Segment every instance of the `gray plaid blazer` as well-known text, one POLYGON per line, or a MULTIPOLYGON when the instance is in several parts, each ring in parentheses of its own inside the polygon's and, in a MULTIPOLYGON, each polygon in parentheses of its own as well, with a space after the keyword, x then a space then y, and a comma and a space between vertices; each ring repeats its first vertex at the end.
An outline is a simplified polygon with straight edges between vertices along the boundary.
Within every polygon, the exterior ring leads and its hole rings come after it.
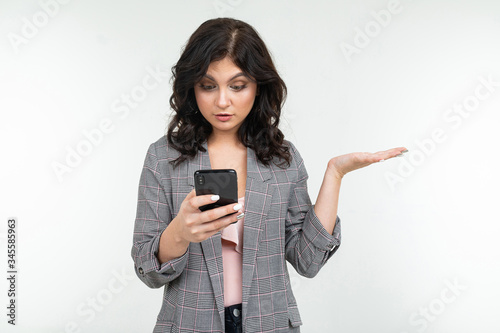
MULTIPOLYGON (((340 245, 340 220, 337 216, 334 232, 331 236, 323 227, 315 213, 307 191, 307 172, 301 156, 292 143, 287 140, 293 158, 289 168, 281 169, 273 164, 267 167, 259 162, 251 148, 247 149, 247 177, 246 186, 243 255, 242 318, 244 332, 299 332, 302 323, 291 287, 285 258, 301 276, 314 277, 340 245)), ((140 179, 137 210, 131 254, 135 265, 135 272, 146 285, 152 288, 164 287, 163 303, 153 332, 224 332, 223 265, 220 232, 200 243, 191 243, 184 255, 161 265, 156 257, 161 233, 178 213, 181 203, 194 187, 194 172, 199 169, 211 169, 208 152, 199 152, 195 158, 184 162, 174 169, 169 162, 180 154, 168 144, 167 139, 163 137, 149 147, 140 179)))

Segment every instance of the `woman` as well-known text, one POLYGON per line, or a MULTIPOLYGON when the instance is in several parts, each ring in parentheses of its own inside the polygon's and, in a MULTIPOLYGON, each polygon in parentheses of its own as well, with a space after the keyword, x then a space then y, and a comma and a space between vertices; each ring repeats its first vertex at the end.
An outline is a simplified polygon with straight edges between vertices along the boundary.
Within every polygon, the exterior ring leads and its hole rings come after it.
POLYGON ((139 195, 132 253, 138 277, 151 288, 165 287, 163 301, 154 332, 299 332, 301 321, 290 283, 285 259, 303 276, 314 277, 340 245, 340 220, 337 214, 338 198, 342 176, 351 171, 402 154, 404 146, 377 153, 353 153, 333 158, 329 161, 315 206, 311 204, 306 183, 308 176, 301 156, 293 144, 286 140, 278 128, 282 105, 286 95, 286 86, 277 72, 264 42, 250 25, 234 19, 222 18, 206 21, 191 36, 178 62, 173 68, 173 92, 170 101, 174 113, 167 134, 149 147, 140 181, 139 195), (238 203, 202 212, 199 207, 216 201, 218 197, 210 195, 196 196, 194 192, 194 170, 211 169, 236 169, 238 177, 238 203))

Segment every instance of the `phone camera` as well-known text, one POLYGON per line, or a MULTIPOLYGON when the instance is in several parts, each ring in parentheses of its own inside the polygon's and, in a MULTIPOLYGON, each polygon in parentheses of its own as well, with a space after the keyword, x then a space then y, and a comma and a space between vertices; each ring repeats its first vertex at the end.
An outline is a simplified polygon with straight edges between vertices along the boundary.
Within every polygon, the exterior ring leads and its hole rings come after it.
POLYGON ((200 185, 204 185, 205 181, 204 176, 202 175, 198 175, 197 178, 197 184, 200 185))

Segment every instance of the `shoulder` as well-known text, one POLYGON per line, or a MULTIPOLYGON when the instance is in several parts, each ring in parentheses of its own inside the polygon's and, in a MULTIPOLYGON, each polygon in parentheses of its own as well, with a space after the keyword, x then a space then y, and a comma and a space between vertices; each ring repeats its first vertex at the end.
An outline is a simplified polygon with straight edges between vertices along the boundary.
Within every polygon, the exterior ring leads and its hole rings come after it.
POLYGON ((293 167, 298 168, 304 163, 301 155, 296 147, 292 142, 288 140, 284 140, 284 145, 288 147, 291 157, 291 162, 290 167, 295 166, 293 167))
POLYGON ((293 156, 299 153, 295 145, 290 141, 285 139, 284 141, 283 139, 283 144, 289 148, 292 155, 293 156))
MULTIPOLYGON (((167 140, 166 136, 162 136, 157 140, 149 145, 144 162, 144 166, 157 174, 157 176, 166 177, 166 175, 170 175, 174 174, 174 161, 181 155, 167 140)), ((182 163, 176 168, 179 172, 179 166, 186 163, 182 163)))
POLYGON ((154 156, 158 160, 168 161, 175 160, 180 154, 168 141, 165 134, 156 141, 150 144, 148 151, 148 153, 154 156))
POLYGON ((307 179, 307 173, 304 162, 297 148, 292 142, 288 140, 284 140, 283 144, 288 147, 291 157, 289 166, 283 167, 278 166, 279 162, 282 162, 282 160, 275 160, 275 163, 273 163, 271 168, 274 175, 278 183, 289 182, 296 182, 306 177, 307 179))

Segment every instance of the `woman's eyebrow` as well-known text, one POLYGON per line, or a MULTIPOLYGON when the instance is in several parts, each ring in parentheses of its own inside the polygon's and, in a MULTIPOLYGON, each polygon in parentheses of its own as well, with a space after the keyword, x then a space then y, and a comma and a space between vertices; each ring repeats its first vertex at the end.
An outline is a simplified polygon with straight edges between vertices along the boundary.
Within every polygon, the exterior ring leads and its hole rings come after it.
MULTIPOLYGON (((228 82, 233 80, 241 76, 243 76, 252 81, 253 81, 248 75, 242 72, 239 72, 229 79, 228 82)), ((203 77, 205 77, 215 82, 217 81, 212 77, 212 76, 208 74, 204 74, 203 77)))

